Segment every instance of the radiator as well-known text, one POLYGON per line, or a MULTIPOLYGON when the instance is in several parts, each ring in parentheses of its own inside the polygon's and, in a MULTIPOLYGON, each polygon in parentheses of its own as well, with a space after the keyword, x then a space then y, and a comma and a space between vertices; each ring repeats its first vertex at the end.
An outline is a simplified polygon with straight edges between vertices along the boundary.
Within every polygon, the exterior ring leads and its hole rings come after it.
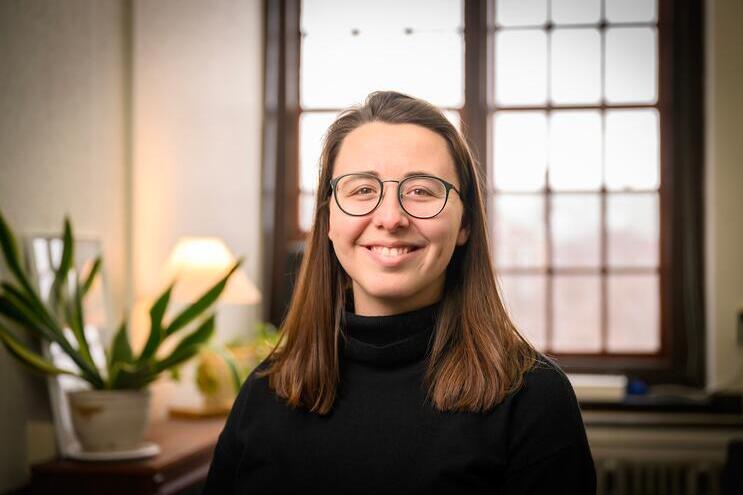
POLYGON ((609 460, 595 460, 597 476, 597 495, 720 495, 720 477, 722 468, 721 464, 706 462, 661 462, 649 461, 635 462, 627 460, 609 459, 609 460))

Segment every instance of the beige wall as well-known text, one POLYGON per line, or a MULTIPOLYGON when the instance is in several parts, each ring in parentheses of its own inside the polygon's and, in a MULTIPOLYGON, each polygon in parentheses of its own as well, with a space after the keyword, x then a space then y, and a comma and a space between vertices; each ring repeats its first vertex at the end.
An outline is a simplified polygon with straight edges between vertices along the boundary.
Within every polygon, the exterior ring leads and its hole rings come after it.
MULTIPOLYGON (((115 314, 121 314, 127 283, 126 253, 127 249, 125 182, 126 170, 125 135, 125 89, 124 14, 121 2, 91 0, 0 2, 0 185, 0 207, 19 235, 60 232, 65 212, 69 214, 79 235, 94 236, 102 240, 115 314)), ((27 456, 34 455, 35 442, 27 449, 27 428, 36 420, 49 420, 45 381, 26 372, 2 349, 0 353, 0 470, 0 493, 22 483, 27 477, 27 456)))
POLYGON ((707 131, 706 219, 708 352, 708 368, 709 386, 713 389, 734 387, 743 390, 743 349, 736 341, 737 313, 743 310, 743 32, 740 27, 743 17, 743 3, 739 0, 714 0, 708 2, 707 21, 707 77, 706 81, 707 131))
POLYGON ((260 1, 222 0, 206 4, 198 0, 162 0, 157 2, 136 1, 134 29, 134 113, 133 221, 136 297, 148 297, 161 286, 160 269, 178 238, 187 235, 214 235, 222 237, 234 253, 246 256, 246 272, 256 283, 260 283, 259 218, 262 132, 263 17, 260 1))
MULTIPOLYGON (((199 0, 161 0, 156 2, 135 0, 134 13, 133 88, 134 92, 133 129, 133 241, 135 298, 139 301, 146 300, 162 287, 161 269, 178 238, 182 236, 220 236, 235 254, 247 257, 243 268, 251 279, 260 286, 260 179, 262 135, 263 19, 261 2, 257 0, 222 0, 205 3, 199 0)), ((167 403, 192 404, 200 399, 191 379, 192 366, 185 368, 182 383, 162 382, 156 386, 154 416, 163 417, 167 403)), ((217 332, 224 340, 251 332, 251 322, 259 312, 254 308, 222 307, 218 315, 217 332)), ((147 330, 141 325, 134 331, 140 338, 147 330)))

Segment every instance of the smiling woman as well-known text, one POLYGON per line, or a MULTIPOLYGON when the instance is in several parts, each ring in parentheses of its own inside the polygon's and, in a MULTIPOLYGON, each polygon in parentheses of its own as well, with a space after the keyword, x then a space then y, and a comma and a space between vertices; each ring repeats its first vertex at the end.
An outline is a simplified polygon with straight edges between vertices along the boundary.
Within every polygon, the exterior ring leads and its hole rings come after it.
POLYGON ((417 493, 448 490, 457 493, 595 493, 595 473, 575 394, 560 368, 533 349, 511 322, 501 302, 491 264, 479 172, 464 139, 439 110, 424 101, 393 92, 379 92, 370 94, 364 105, 344 111, 329 128, 324 143, 313 227, 279 345, 246 381, 219 440, 205 493, 295 493, 309 490, 330 493, 417 493))
POLYGON ((330 225, 328 234, 339 262, 351 280, 355 313, 361 315, 390 315, 412 310, 438 302, 443 292, 446 268, 456 246, 466 243, 468 233, 463 224, 463 204, 456 193, 448 199, 446 183, 456 189, 458 181, 454 164, 445 139, 437 133, 419 125, 372 122, 356 128, 346 136, 334 164, 335 202, 330 203, 330 225), (398 183, 396 194, 384 190, 384 183, 389 189, 398 177, 405 179, 398 183), (376 177, 385 177, 391 180, 380 180, 376 177), (353 210, 364 214, 351 214, 353 210))

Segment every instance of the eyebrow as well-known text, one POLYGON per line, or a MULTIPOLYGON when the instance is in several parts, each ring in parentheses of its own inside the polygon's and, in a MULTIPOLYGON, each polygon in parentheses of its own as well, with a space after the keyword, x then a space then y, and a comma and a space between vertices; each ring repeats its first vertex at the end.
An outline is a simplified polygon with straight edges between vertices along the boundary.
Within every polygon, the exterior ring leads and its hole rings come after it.
MULTIPOLYGON (((426 176, 434 175, 429 172, 421 171, 411 171, 403 175, 404 178, 412 176, 423 175, 428 175, 426 176)), ((367 171, 353 172, 355 173, 359 173, 372 175, 378 177, 380 177, 380 175, 377 171, 369 170, 367 171)))

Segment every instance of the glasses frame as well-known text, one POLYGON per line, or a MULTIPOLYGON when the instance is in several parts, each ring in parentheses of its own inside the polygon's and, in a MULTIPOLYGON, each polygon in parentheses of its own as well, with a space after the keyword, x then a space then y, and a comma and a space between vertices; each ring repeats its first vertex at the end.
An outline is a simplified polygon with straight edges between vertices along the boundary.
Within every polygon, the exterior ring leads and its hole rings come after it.
POLYGON ((440 214, 443 210, 448 202, 449 192, 453 190, 461 197, 460 191, 451 183, 433 175, 419 174, 406 177, 401 180, 383 180, 376 176, 371 174, 361 173, 348 173, 330 180, 331 193, 335 200, 336 204, 344 214, 355 217, 360 217, 368 215, 374 212, 380 205, 384 196, 384 184, 388 182, 393 182, 398 183, 397 194, 398 203, 404 212, 411 217, 419 219, 428 219, 433 218, 440 214), (445 199, 441 208, 433 215, 421 217, 411 213, 404 207, 401 191, 401 184, 409 180, 417 178, 427 178, 437 180, 443 184, 446 192, 445 199), (379 183, 380 189, 379 197, 377 202, 369 212, 362 214, 356 214, 350 213, 343 209, 337 196, 337 185, 340 180, 351 175, 367 177, 375 180, 379 183))

